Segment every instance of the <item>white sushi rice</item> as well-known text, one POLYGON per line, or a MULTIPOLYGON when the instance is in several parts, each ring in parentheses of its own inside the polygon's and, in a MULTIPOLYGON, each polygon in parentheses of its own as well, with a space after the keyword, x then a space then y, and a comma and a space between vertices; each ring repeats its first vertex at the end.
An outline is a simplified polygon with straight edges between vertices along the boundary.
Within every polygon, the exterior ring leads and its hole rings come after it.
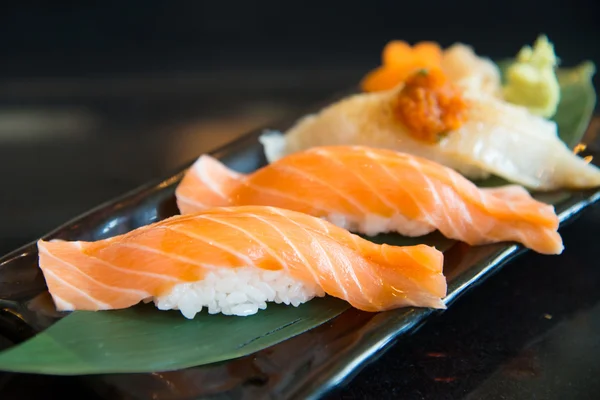
POLYGON ((326 220, 339 227, 353 232, 357 232, 369 236, 374 236, 381 233, 396 232, 406 236, 421 236, 430 233, 436 229, 430 224, 417 220, 411 220, 398 213, 390 218, 374 214, 368 214, 361 218, 351 218, 343 214, 332 213, 322 219, 326 220))
POLYGON ((263 270, 256 267, 242 267, 238 268, 222 268, 209 272, 201 282, 177 284, 168 294, 145 300, 145 302, 153 301, 157 308, 161 310, 179 310, 186 318, 191 319, 205 308, 209 314, 221 313, 225 315, 249 316, 267 308, 267 302, 282 303, 296 307, 316 297, 323 297, 325 294, 319 286, 294 279, 290 274, 283 270, 275 271, 263 270))

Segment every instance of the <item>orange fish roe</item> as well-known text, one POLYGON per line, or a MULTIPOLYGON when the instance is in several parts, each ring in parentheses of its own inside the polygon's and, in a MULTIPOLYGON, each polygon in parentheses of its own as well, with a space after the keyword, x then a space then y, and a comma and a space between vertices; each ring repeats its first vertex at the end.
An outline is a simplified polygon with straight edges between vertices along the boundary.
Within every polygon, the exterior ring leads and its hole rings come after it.
POLYGON ((433 68, 428 70, 422 70, 415 73, 406 80, 405 85, 399 93, 394 104, 394 114, 408 129, 415 138, 425 142, 436 143, 449 131, 457 129, 465 122, 468 105, 462 95, 461 91, 449 82, 442 70, 438 68, 433 68))
POLYGON ((433 42, 421 42, 412 47, 407 43, 403 41, 396 40, 388 43, 384 48, 382 55, 382 66, 368 73, 361 82, 361 87, 363 91, 368 92, 382 91, 391 89, 395 87, 406 79, 416 71, 425 68, 437 67, 441 64, 442 50, 438 44, 433 42))

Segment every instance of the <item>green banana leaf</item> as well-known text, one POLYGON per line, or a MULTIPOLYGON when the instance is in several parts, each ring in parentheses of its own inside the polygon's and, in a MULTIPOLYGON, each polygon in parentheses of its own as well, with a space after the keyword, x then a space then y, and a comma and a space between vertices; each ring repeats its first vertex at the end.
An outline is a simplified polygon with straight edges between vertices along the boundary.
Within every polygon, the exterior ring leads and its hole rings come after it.
POLYGON ((280 342, 317 326, 338 315, 350 307, 346 302, 332 297, 314 299, 298 307, 273 304, 253 317, 242 317, 202 314, 191 320, 187 320, 177 311, 159 311, 150 304, 137 306, 129 309, 100 312, 75 311, 26 343, 0 354, 0 369, 13 371, 62 375, 164 371, 217 362, 250 354, 280 342))
MULTIPOLYGON (((329 297, 315 299, 298 307, 270 304, 267 309, 251 317, 232 317, 202 313, 192 320, 185 319, 176 311, 159 311, 151 305, 142 305, 123 310, 96 312, 73 312, 49 328, 23 343, 0 353, 0 370, 30 373, 69 375, 109 373, 135 373, 174 370, 232 359, 259 351, 316 327, 334 318, 350 307, 346 302, 329 297)), ((589 122, 597 98, 590 80, 594 70, 592 63, 585 63, 578 67, 559 70, 562 98, 554 119, 558 124, 561 138, 571 147, 580 141, 589 122)), ((398 245, 429 244, 445 252, 454 242, 436 233, 420 238, 408 238, 391 234, 368 238, 374 242, 398 245)), ((505 183, 498 178, 494 177, 478 184, 489 186, 505 183)), ((564 200, 564 195, 546 200, 554 202, 564 200)))
POLYGON ((557 73, 558 80, 561 88, 561 98, 557 112, 553 118, 557 124, 560 138, 571 148, 574 148, 581 140, 587 129, 596 104, 596 95, 592 80, 596 70, 595 66, 591 61, 587 61, 574 68, 569 68, 559 69, 557 73))

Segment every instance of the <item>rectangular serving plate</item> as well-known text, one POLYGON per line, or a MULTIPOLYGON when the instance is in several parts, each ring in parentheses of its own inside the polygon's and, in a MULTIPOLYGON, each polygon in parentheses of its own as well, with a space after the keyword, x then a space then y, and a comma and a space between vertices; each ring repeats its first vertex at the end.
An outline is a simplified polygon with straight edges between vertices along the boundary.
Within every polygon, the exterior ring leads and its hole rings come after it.
MULTIPOLYGON (((401 335, 413 332, 437 311, 420 308, 405 308, 381 313, 367 313, 352 309, 316 328, 251 355, 219 363, 170 372, 147 374, 111 374, 80 377, 103 397, 113 399, 134 399, 250 398, 304 399, 317 398, 356 374, 401 335)), ((178 213, 174 195, 175 188, 193 161, 171 176, 151 182, 70 221, 43 237, 47 239, 82 240, 92 241, 118 235, 178 213)), ((0 333, 14 343, 23 341, 46 328, 63 316, 55 311, 48 294, 43 276, 37 265, 38 259, 36 243, 32 242, 0 259, 0 333)), ((449 306, 460 296, 480 283, 526 249, 519 245, 504 243, 475 247, 458 242, 445 252, 445 274, 448 280, 448 294, 444 302, 449 306)), ((250 133, 229 144, 210 153, 230 167, 241 172, 251 172, 266 164, 262 146, 258 141, 262 129, 250 133)), ((541 200, 560 200, 555 206, 562 226, 600 199, 600 190, 581 191, 544 194, 541 200)), ((598 152, 598 134, 589 128, 584 141, 591 153, 598 152)), ((295 119, 268 128, 285 131, 295 119)))

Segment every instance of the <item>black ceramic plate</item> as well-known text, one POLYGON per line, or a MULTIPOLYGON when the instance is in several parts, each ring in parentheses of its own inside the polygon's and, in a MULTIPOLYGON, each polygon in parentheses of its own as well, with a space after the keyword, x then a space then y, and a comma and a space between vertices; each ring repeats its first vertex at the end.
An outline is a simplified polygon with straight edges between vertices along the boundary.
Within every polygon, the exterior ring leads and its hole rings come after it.
MULTIPOLYGON (((252 355, 226 362, 166 373, 144 374, 119 374, 82 377, 83 381, 103 397, 113 399, 166 399, 227 398, 251 399, 258 398, 299 399, 318 397, 359 371, 366 361, 379 354, 400 335, 412 332, 426 320, 434 311, 427 309, 404 309, 380 313, 367 313, 351 309, 331 321, 312 330, 252 355)), ((36 245, 32 243, 4 257, 0 262, 0 347, 20 342, 49 326, 61 316, 54 309, 48 295, 43 277, 38 267, 36 245)), ((173 176, 153 182, 93 210, 69 222, 45 237, 71 240, 97 240, 126 232, 177 213, 174 191, 184 172, 180 171, 173 176)), ((472 248, 460 242, 445 253, 445 273, 449 282, 447 304, 451 305, 456 298, 482 281, 515 256, 525 251, 521 246, 510 244, 497 244, 472 248)), ((212 153, 232 168, 242 172, 250 172, 265 164, 262 147, 257 140, 262 131, 256 131, 212 153)), ((556 207, 562 225, 588 206, 600 199, 600 190, 571 193, 553 193, 545 195, 560 200, 556 207)), ((589 131, 584 140, 590 153, 599 153, 600 140, 595 132, 589 131)), ((287 123, 278 128, 285 129, 287 123)))

